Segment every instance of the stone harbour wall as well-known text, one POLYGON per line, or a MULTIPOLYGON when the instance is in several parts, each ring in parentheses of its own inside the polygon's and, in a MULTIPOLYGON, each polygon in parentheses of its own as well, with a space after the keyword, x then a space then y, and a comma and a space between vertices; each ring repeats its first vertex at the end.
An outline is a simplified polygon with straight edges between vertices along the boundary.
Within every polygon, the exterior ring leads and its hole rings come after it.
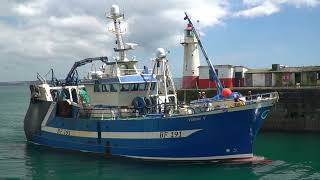
MULTIPOLYGON (((279 88, 234 88, 231 90, 239 92, 244 95, 247 95, 249 90, 254 94, 259 94, 276 91, 279 93, 279 102, 273 107, 269 116, 264 123, 262 127, 262 131, 284 131, 299 132, 297 131, 306 132, 320 132, 320 87, 287 88, 283 87, 279 88)), ((206 91, 207 97, 211 97, 216 94, 216 90, 210 89, 212 90, 178 90, 178 97, 179 101, 183 101, 184 99, 188 102, 191 100, 197 99, 198 93, 200 91, 206 91)))

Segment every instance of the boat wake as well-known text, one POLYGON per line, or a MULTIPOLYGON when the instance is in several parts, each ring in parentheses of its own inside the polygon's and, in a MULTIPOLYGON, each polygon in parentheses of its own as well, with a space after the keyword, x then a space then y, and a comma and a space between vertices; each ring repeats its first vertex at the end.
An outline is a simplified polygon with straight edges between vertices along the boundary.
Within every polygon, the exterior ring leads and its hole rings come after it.
POLYGON ((237 159, 225 160, 221 163, 235 165, 247 164, 258 165, 263 165, 272 163, 272 160, 268 159, 264 158, 266 157, 260 156, 252 156, 254 157, 247 158, 237 159))

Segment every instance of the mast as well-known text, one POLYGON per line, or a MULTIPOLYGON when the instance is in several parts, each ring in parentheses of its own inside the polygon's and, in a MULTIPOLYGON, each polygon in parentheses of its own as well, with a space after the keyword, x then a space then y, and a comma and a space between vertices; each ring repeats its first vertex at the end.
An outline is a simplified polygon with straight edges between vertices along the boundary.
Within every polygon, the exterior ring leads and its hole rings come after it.
POLYGON ((216 83, 217 91, 217 95, 221 96, 223 87, 212 64, 209 58, 208 57, 206 52, 204 48, 197 32, 191 20, 188 16, 186 12, 185 11, 185 16, 184 20, 187 20, 189 24, 187 25, 190 26, 192 28, 192 32, 193 32, 197 40, 201 50, 204 56, 206 61, 209 68, 209 73, 210 79, 214 80, 216 83))
POLYGON ((114 51, 119 53, 118 61, 128 61, 128 59, 126 57, 126 51, 134 49, 134 46, 138 45, 137 44, 129 43, 125 43, 129 46, 126 47, 123 40, 123 36, 122 35, 126 32, 122 32, 121 29, 120 25, 121 23, 121 19, 125 18, 124 17, 124 14, 121 14, 118 5, 112 5, 111 7, 110 14, 105 17, 109 19, 113 20, 114 28, 109 28, 109 31, 114 34, 115 34, 116 38, 116 48, 114 48, 114 51))

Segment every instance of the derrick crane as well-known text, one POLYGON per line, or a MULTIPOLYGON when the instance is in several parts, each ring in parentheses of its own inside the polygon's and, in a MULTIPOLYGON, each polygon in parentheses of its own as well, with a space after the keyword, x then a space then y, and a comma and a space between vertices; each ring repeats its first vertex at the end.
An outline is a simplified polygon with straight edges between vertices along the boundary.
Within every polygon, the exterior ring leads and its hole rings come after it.
POLYGON ((184 20, 187 20, 189 24, 190 26, 191 24, 192 31, 194 34, 197 40, 203 55, 204 55, 206 62, 209 68, 209 73, 210 79, 215 81, 216 83, 217 91, 217 95, 221 96, 223 87, 212 64, 203 46, 197 31, 195 29, 193 24, 191 20, 185 11, 185 16, 184 20))
POLYGON ((96 57, 92 58, 88 58, 75 62, 73 66, 69 72, 65 80, 65 85, 77 85, 78 83, 78 74, 76 69, 81 66, 85 65, 94 61, 100 61, 104 63, 106 63, 108 62, 108 58, 106 57, 96 57))

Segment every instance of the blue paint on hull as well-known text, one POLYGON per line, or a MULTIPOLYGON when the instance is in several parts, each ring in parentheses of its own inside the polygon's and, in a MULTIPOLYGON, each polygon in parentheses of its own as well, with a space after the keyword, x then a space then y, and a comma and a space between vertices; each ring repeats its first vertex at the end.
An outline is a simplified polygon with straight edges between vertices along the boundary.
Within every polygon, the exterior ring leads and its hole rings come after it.
POLYGON ((34 143, 51 147, 65 149, 70 150, 81 151, 97 153, 104 153, 105 151, 104 147, 99 144, 98 144, 91 138, 79 138, 81 137, 74 138, 76 137, 68 138, 64 136, 51 133, 42 132, 34 135, 32 141, 34 143))
POLYGON ((264 119, 262 114, 272 107, 268 106, 257 109, 251 109, 213 114, 201 114, 193 116, 158 118, 147 118, 136 120, 98 120, 65 118, 53 116, 47 121, 47 126, 57 128, 67 129, 79 131, 91 131, 98 132, 98 138, 88 138, 63 135, 42 131, 34 134, 31 141, 37 144, 66 149, 99 153, 108 153, 118 156, 131 156, 161 158, 190 158, 215 157, 235 155, 252 154, 253 150, 253 143, 256 135, 264 119), (101 138, 101 133, 106 132, 150 132, 169 131, 192 130, 195 129, 202 129, 187 137, 181 138, 134 139, 106 138, 101 138))

